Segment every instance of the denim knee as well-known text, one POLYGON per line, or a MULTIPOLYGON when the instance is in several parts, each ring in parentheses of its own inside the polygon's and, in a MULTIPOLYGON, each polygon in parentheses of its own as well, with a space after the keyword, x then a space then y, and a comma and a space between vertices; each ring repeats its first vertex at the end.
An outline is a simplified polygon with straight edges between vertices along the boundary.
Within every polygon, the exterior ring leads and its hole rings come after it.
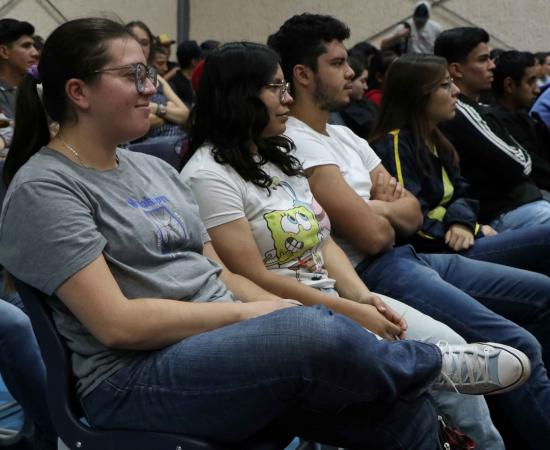
POLYGON ((26 339, 34 334, 29 317, 22 311, 18 308, 2 300, 0 304, 0 335, 3 342, 9 341, 12 342, 15 340, 26 339))
POLYGON ((517 325, 515 333, 510 333, 509 338, 506 343, 506 344, 511 346, 525 353, 531 360, 538 359, 542 359, 542 347, 538 340, 528 331, 521 327, 517 325))

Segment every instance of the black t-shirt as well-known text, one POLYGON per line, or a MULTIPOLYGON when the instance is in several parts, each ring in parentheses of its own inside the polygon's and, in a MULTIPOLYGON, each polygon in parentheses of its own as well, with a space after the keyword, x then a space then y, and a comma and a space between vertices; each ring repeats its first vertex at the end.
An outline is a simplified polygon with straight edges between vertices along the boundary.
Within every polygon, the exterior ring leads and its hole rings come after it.
POLYGON ((168 82, 178 97, 189 107, 193 106, 195 99, 195 94, 190 80, 185 77, 179 70, 168 82))

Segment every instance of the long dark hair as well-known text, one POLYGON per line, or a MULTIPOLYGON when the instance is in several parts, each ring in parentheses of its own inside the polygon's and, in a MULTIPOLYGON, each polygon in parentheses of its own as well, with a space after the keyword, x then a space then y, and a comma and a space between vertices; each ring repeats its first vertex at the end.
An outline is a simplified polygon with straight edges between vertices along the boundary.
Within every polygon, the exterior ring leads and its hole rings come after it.
POLYGON ((98 76, 94 71, 103 68, 109 61, 108 42, 114 39, 126 37, 133 39, 132 35, 121 24, 102 18, 87 18, 66 22, 55 30, 45 42, 38 68, 43 91, 41 100, 37 91, 37 80, 30 75, 26 75, 19 87, 16 105, 16 117, 14 135, 5 164, 3 176, 5 184, 9 184, 21 166, 51 140, 46 113, 55 121, 61 125, 76 121, 77 116, 65 93, 66 82, 72 78, 79 78, 91 82, 98 76))
POLYGON ((438 129, 430 126, 426 113, 430 97, 444 79, 447 67, 445 59, 431 55, 404 55, 395 60, 387 70, 379 117, 377 123, 369 140, 373 142, 383 138, 391 131, 395 129, 407 128, 411 131, 414 141, 415 155, 417 166, 425 173, 430 174, 434 169, 431 157, 431 150, 427 143, 431 143, 436 146, 440 160, 447 169, 458 165, 458 156, 453 146, 438 129))
POLYGON ((207 57, 198 90, 195 105, 190 118, 191 127, 190 154, 194 153, 204 142, 212 145, 215 162, 229 165, 245 180, 269 190, 271 178, 261 167, 269 161, 274 164, 289 176, 304 175, 298 160, 290 154, 294 147, 292 141, 284 136, 262 137, 262 132, 269 123, 269 114, 259 95, 261 88, 271 81, 276 72, 279 59, 275 52, 264 45, 246 42, 226 44, 210 53, 207 57), (250 150, 252 144, 257 145, 259 160, 255 159, 250 150))

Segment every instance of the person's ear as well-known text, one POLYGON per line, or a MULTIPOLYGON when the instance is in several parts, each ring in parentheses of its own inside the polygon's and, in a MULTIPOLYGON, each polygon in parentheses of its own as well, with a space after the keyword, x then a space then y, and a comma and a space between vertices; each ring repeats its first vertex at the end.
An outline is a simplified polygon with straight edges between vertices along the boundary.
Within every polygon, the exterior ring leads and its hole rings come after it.
POLYGON ((5 60, 9 59, 10 51, 9 53, 9 48, 7 45, 3 44, 1 45, 0 46, 0 58, 5 60))
POLYGON ((74 78, 70 78, 66 83, 65 88, 65 92, 70 102, 75 105, 78 109, 85 110, 89 109, 90 103, 90 93, 88 87, 84 81, 80 79, 74 78))
POLYGON ((508 94, 512 94, 514 92, 516 85, 516 84, 512 78, 510 77, 506 77, 503 81, 503 89, 504 93, 508 94))
POLYGON ((310 86, 314 78, 314 74, 312 70, 307 66, 302 64, 298 64, 293 67, 292 73, 293 79, 293 84, 296 88, 296 86, 301 86, 305 87, 310 86))
POLYGON ((453 62, 448 65, 448 70, 451 77, 456 81, 461 81, 464 76, 462 64, 461 64, 457 62, 453 62))

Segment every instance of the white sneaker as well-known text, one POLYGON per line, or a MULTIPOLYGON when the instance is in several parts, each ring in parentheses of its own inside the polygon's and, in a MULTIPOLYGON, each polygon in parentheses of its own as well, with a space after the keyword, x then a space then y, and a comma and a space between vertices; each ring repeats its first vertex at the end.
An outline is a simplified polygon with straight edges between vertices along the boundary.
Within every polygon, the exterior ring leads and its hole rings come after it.
POLYGON ((524 383, 529 377, 531 370, 530 361, 524 353, 511 347, 496 343, 478 343, 462 345, 450 345, 445 341, 439 341, 437 345, 442 353, 442 361, 441 374, 431 387, 438 390, 455 391, 459 393, 475 395, 479 394, 490 395, 504 392, 514 389, 524 383))

